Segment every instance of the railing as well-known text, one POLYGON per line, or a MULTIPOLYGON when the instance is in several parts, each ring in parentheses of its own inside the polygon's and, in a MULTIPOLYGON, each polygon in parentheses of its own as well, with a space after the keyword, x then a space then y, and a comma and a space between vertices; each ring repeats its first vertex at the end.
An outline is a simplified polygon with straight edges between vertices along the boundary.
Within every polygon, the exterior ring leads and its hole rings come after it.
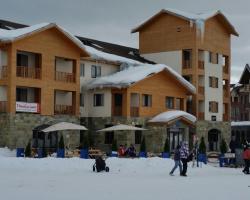
POLYGON ((227 74, 229 73, 229 69, 228 65, 224 65, 226 66, 223 66, 223 71, 226 75, 227 74))
POLYGON ((74 73, 62 72, 56 71, 55 76, 55 80, 64 82, 71 83, 75 82, 76 78, 75 80, 75 75, 74 73))
POLYGON ((2 66, 0 69, 0 79, 6 78, 7 76, 7 66, 2 66))
POLYGON ((184 69, 191 68, 192 68, 191 64, 191 60, 183 60, 183 67, 184 69))
POLYGON ((130 116, 133 117, 139 117, 139 107, 130 107, 130 116))
POLYGON ((204 120, 204 112, 199 112, 198 115, 199 120, 204 120))
POLYGON ((244 84, 244 91, 246 92, 250 92, 250 84, 246 84, 245 86, 244 84))
POLYGON ((55 105, 55 108, 54 113, 57 114, 64 114, 73 115, 73 106, 65 105, 55 105))
POLYGON ((199 86, 198 88, 198 92, 199 94, 204 95, 204 86, 199 86))
POLYGON ((113 116, 122 116, 122 107, 120 106, 115 106, 113 110, 113 116))
POLYGON ((229 91, 223 88, 223 92, 224 98, 228 98, 229 97, 228 92, 229 91))
POLYGON ((198 68, 200 69, 204 69, 204 61, 200 61, 199 59, 198 64, 198 68))
POLYGON ((19 77, 25 78, 40 79, 41 77, 41 68, 29 67, 17 66, 16 69, 16 76, 19 77))
POLYGON ((0 101, 0 113, 5 113, 7 110, 7 101, 0 101))

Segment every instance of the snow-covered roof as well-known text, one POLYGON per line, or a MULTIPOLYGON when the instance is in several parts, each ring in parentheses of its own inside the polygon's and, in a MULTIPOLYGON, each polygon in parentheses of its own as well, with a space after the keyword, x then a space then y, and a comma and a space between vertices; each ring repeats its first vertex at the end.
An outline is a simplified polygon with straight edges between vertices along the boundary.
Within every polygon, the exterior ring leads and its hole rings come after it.
POLYGON ((231 124, 231 126, 250 126, 250 121, 232 121, 231 124))
POLYGON ((73 42, 81 49, 85 52, 86 52, 85 47, 82 43, 81 41, 68 31, 54 23, 42 23, 23 28, 16 29, 12 30, 0 29, 0 42, 13 42, 16 40, 21 39, 35 33, 40 32, 44 30, 46 30, 50 28, 55 27, 59 30, 67 37, 73 42))
POLYGON ((142 64, 144 65, 136 66, 137 67, 130 66, 129 68, 111 75, 101 77, 94 80, 90 82, 87 88, 89 89, 111 87, 120 88, 124 88, 129 87, 129 86, 146 78, 147 77, 160 72, 164 70, 173 76, 186 88, 192 93, 194 94, 196 92, 196 88, 190 83, 186 80, 178 73, 171 68, 163 64, 158 64, 154 65, 148 64, 142 64))
POLYGON ((229 21, 223 13, 219 10, 215 10, 209 11, 202 13, 192 13, 179 10, 170 8, 165 8, 167 9, 163 9, 159 12, 144 22, 142 23, 131 31, 132 33, 136 32, 145 25, 156 17, 163 13, 165 13, 173 15, 189 21, 190 21, 190 25, 191 24, 195 23, 197 27, 203 31, 204 29, 204 22, 209 19, 217 15, 221 15, 228 24, 230 27, 232 34, 236 35, 237 36, 239 35, 236 31, 234 27, 229 21))
POLYGON ((149 119, 149 123, 166 123, 179 118, 182 117, 193 123, 197 122, 196 121, 196 117, 184 111, 176 110, 170 110, 172 111, 167 111, 160 114, 159 114, 150 120, 149 119))
MULTIPOLYGON (((131 65, 138 65, 142 64, 141 62, 131 59, 116 55, 109 53, 104 52, 100 50, 98 50, 92 47, 85 45, 85 48, 88 53, 89 53, 91 58, 95 60, 103 60, 107 61, 116 62, 120 64, 123 63, 127 63, 131 65)), ((101 48, 100 46, 99 48, 101 48)))
POLYGON ((238 83, 234 84, 230 89, 230 93, 231 92, 235 89, 240 88, 238 87, 244 86, 242 84, 238 83))

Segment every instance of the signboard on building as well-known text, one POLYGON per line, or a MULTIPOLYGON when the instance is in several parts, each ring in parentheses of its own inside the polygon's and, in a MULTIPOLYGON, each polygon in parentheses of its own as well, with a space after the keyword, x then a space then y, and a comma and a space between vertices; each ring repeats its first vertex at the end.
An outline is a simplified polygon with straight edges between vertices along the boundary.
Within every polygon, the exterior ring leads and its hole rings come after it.
POLYGON ((40 113, 40 107, 38 103, 34 103, 20 102, 16 102, 16 112, 21 112, 36 113, 40 113))

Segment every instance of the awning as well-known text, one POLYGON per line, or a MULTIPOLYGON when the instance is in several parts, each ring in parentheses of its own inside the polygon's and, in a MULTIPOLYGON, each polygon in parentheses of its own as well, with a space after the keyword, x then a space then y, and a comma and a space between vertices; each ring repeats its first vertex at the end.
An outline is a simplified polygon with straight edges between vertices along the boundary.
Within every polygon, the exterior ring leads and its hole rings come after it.
POLYGON ((42 132, 51 132, 55 131, 70 130, 86 130, 88 129, 84 126, 76 124, 65 122, 61 122, 50 126, 49 127, 42 130, 42 132))
POLYGON ((174 123, 176 121, 181 120, 189 124, 193 125, 196 121, 196 117, 186 112, 178 110, 174 110, 170 111, 167 111, 160 114, 156 116, 147 122, 150 124, 167 125, 174 123))
POLYGON ((106 128, 96 131, 98 132, 102 132, 117 131, 137 131, 135 130, 141 131, 148 130, 146 129, 137 127, 128 125, 120 124, 119 125, 115 125, 111 127, 106 128))

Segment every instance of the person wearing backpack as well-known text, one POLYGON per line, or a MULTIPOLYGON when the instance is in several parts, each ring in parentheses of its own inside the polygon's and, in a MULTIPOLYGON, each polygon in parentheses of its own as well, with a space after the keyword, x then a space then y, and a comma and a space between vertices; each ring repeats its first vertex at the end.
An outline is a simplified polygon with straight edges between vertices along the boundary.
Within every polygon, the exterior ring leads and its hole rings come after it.
POLYGON ((170 173, 169 173, 172 177, 174 172, 179 166, 180 174, 181 176, 182 172, 182 166, 180 156, 180 150, 181 146, 179 145, 177 145, 177 146, 174 153, 174 160, 175 164, 170 173))

